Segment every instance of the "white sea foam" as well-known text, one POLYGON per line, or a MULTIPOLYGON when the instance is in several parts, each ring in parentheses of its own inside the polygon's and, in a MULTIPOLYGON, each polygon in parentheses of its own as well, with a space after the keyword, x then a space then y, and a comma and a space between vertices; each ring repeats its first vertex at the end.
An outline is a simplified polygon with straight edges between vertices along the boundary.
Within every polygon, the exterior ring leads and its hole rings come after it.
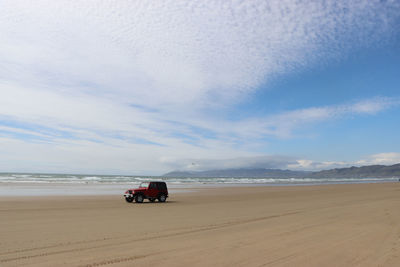
POLYGON ((330 184, 365 183, 393 182, 399 179, 397 178, 323 178, 319 179, 315 178, 255 178, 247 177, 243 178, 229 177, 200 178, 192 177, 161 177, 139 176, 118 176, 96 175, 77 175, 55 174, 26 174, 4 173, 0 175, 0 196, 35 196, 58 195, 122 195, 126 189, 135 187, 140 183, 144 181, 159 180, 163 180, 167 182, 170 193, 188 192, 193 189, 189 188, 201 188, 235 186, 296 186, 307 185, 330 184))
POLYGON ((4 173, 0 175, 0 183, 49 183, 72 184, 101 184, 105 183, 112 184, 137 184, 144 181, 157 180, 163 180, 172 185, 221 184, 219 185, 248 184, 281 185, 321 184, 330 183, 364 183, 383 182, 398 181, 398 178, 345 178, 259 178, 245 177, 241 178, 233 177, 213 177, 209 178, 187 177, 162 177, 140 176, 121 176, 99 175, 79 175, 57 174, 30 174, 4 173))

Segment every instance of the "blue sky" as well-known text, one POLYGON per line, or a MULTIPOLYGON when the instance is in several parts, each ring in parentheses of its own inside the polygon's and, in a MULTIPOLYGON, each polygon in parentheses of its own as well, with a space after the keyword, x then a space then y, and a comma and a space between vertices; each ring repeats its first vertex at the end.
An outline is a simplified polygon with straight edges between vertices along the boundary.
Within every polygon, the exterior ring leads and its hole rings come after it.
POLYGON ((158 175, 173 170, 204 170, 220 168, 287 168, 295 170, 313 170, 373 164, 394 164, 400 162, 399 132, 400 128, 400 2, 396 1, 175 1, 110 1, 98 3, 87 1, 0 1, 0 171, 158 175))

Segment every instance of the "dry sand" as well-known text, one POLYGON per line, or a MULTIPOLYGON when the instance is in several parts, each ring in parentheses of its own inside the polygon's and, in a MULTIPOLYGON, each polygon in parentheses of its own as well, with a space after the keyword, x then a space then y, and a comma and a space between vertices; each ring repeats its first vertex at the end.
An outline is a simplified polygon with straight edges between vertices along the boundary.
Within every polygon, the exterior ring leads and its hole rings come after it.
POLYGON ((194 193, 172 195, 167 203, 128 204, 119 196, 83 197, 70 197, 0 198, 0 266, 221 266, 400 266, 400 183, 279 187, 227 188, 201 190, 194 193))

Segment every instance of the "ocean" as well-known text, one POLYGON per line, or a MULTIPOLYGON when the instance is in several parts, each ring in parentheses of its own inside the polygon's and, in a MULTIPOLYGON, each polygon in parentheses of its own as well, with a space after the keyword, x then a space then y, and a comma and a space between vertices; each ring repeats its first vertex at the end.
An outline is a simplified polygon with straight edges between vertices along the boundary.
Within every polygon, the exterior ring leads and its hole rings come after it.
POLYGON ((142 182, 154 180, 161 180, 166 182, 170 193, 189 192, 197 188, 224 187, 257 186, 295 186, 310 185, 333 184, 369 183, 392 182, 398 181, 398 178, 296 178, 259 178, 245 177, 241 178, 231 177, 213 177, 209 178, 187 177, 163 177, 151 176, 97 175, 57 174, 15 173, 0 173, 0 197, 9 196, 53 196, 58 195, 62 196, 75 195, 89 196, 92 195, 122 195, 127 189, 136 187, 142 182))
POLYGON ((190 186, 197 185, 253 185, 295 185, 324 184, 353 183, 365 183, 388 182, 398 181, 398 178, 350 178, 278 178, 226 177, 170 177, 148 176, 128 176, 106 175, 88 175, 66 174, 47 174, 25 173, 0 173, 0 183, 26 183, 49 184, 130 184, 134 185, 142 182, 154 180, 166 181, 170 186, 186 185, 190 186))

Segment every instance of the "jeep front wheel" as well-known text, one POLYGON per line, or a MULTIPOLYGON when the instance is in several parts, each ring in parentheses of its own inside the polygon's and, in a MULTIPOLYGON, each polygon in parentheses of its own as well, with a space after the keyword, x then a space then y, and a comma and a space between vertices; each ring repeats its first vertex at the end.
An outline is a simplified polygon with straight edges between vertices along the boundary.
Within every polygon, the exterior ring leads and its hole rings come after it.
POLYGON ((158 198, 159 202, 165 202, 166 200, 166 196, 163 194, 161 194, 158 198))
POLYGON ((144 199, 143 195, 140 194, 135 197, 135 202, 138 203, 142 203, 144 199))
POLYGON ((127 197, 125 198, 126 202, 130 203, 133 202, 133 198, 131 197, 127 197))

